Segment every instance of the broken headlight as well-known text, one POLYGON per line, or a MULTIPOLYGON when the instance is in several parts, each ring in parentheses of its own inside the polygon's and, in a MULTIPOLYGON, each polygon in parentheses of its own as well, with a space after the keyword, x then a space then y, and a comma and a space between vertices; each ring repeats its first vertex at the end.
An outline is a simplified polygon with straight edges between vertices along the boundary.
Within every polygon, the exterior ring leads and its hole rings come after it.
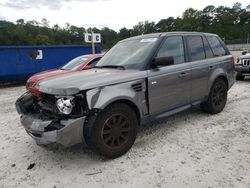
POLYGON ((74 105, 73 101, 74 97, 68 97, 70 98, 64 97, 59 98, 56 102, 56 105, 59 111, 64 114, 67 115, 68 115, 72 112, 74 105))

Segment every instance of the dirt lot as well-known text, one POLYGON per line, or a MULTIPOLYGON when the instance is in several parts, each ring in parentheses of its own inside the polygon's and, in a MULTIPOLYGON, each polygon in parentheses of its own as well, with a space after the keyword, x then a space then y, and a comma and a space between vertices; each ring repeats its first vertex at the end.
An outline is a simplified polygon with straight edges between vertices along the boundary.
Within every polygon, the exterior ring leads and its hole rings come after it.
POLYGON ((0 129, 0 187, 127 187, 205 187, 250 187, 250 79, 236 83, 230 91, 227 105, 224 111, 217 115, 208 115, 202 112, 198 109, 194 109, 186 111, 168 118, 160 122, 148 126, 140 131, 135 144, 131 150, 125 155, 115 160, 106 160, 81 147, 75 147, 69 149, 57 146, 53 146, 45 148, 37 146, 33 140, 28 136, 20 124, 19 119, 14 107, 14 102, 25 90, 24 86, 20 86, 4 88, 0 88, 0 120, 1 124, 0 129))

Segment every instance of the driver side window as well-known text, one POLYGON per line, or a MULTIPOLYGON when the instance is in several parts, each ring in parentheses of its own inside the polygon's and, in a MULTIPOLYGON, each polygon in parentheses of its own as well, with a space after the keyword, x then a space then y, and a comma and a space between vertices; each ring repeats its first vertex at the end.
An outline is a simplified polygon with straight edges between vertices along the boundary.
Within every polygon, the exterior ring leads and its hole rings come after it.
POLYGON ((166 57, 173 56, 174 62, 174 64, 178 64, 183 63, 185 62, 184 47, 183 42, 183 38, 180 36, 169 36, 171 37, 167 37, 160 48, 160 49, 157 54, 156 57, 166 57))

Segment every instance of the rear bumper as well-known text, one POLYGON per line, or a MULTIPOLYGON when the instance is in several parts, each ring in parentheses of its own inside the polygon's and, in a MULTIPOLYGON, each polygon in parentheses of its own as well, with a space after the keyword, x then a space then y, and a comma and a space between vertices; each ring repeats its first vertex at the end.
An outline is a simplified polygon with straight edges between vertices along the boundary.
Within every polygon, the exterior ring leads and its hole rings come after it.
POLYGON ((48 130, 48 126, 52 125, 54 123, 50 120, 43 120, 39 119, 34 116, 30 115, 24 115, 22 116, 21 117, 21 123, 29 135, 35 140, 38 145, 45 145, 53 143, 57 143, 62 145, 66 147, 69 147, 79 143, 81 143, 85 144, 85 142, 83 136, 83 128, 85 120, 86 117, 84 117, 73 119, 61 120, 59 123, 61 128, 56 130, 52 130, 50 131, 48 130))

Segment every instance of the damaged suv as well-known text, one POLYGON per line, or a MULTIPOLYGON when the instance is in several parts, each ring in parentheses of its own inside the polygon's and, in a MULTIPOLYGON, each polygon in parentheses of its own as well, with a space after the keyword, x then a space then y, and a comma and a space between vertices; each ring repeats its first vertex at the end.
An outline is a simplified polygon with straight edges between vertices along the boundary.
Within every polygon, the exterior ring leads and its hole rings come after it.
POLYGON ((213 114, 221 112, 226 104, 228 91, 234 82, 234 64, 232 56, 219 37, 213 34, 186 32, 149 34, 126 39, 118 43, 109 51, 102 58, 93 69, 46 79, 36 85, 41 94, 39 97, 27 92, 16 101, 16 108, 21 117, 21 122, 28 134, 40 145, 54 143, 58 143, 68 147, 82 142, 98 153, 107 157, 114 158, 120 156, 128 151, 135 141, 138 126, 154 120, 168 116, 200 104, 202 109, 206 112, 213 114))

